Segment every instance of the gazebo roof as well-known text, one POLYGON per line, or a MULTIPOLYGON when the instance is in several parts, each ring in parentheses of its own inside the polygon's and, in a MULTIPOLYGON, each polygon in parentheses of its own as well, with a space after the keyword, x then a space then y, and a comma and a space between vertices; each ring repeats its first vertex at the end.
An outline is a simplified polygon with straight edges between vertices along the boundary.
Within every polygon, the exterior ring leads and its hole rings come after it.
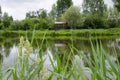
POLYGON ((67 24, 67 22, 55 22, 55 24, 67 24))

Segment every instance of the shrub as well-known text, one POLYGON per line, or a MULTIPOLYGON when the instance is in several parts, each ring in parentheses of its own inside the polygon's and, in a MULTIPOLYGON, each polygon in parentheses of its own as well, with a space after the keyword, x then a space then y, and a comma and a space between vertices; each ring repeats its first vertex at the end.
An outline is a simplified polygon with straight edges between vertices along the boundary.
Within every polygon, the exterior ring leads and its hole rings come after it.
POLYGON ((95 15, 91 15, 87 16, 83 24, 83 28, 88 28, 97 29, 104 28, 108 28, 107 24, 106 23, 106 19, 105 19, 97 14, 93 14, 95 15))
POLYGON ((3 29, 4 27, 3 23, 1 21, 0 23, 0 29, 3 29))
POLYGON ((71 27, 69 28, 75 29, 80 27, 83 21, 82 18, 80 11, 80 8, 75 6, 71 6, 62 16, 62 19, 67 22, 68 22, 68 26, 70 26, 67 28, 71 27))
POLYGON ((10 29, 15 30, 19 30, 23 29, 23 23, 20 21, 15 21, 11 23, 10 28, 10 29))

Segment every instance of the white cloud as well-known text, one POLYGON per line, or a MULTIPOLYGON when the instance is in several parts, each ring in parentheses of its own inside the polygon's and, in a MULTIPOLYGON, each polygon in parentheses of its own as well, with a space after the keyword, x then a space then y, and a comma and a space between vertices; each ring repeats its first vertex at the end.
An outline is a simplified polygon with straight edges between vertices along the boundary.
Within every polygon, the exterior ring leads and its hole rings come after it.
POLYGON ((0 5, 2 6, 2 11, 4 12, 8 12, 10 16, 11 15, 12 15, 14 19, 24 19, 25 17, 26 12, 36 10, 43 8, 49 11, 50 11, 52 4, 55 3, 55 0, 23 0, 25 1, 21 0, 2 0, 0 5))
POLYGON ((113 4, 112 0, 104 0, 105 4, 109 5, 107 6, 109 7, 113 6, 113 4))

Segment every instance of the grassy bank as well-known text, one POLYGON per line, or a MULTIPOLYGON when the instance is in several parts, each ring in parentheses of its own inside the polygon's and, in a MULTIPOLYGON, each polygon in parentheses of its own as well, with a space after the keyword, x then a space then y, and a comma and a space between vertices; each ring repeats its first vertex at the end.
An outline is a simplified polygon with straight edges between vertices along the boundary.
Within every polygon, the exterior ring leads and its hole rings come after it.
MULTIPOLYGON (((109 29, 87 29, 73 30, 56 30, 58 31, 52 30, 40 30, 42 31, 38 30, 35 30, 34 35, 35 33, 35 37, 39 38, 43 37, 44 33, 46 36, 46 38, 57 38, 55 37, 60 38, 67 38, 72 36, 83 37, 99 37, 97 38, 104 37, 114 37, 112 36, 116 37, 120 36, 120 28, 113 28, 109 29)), ((15 31, 1 30, 0 32, 0 36, 9 37, 15 37, 26 36, 26 33, 28 37, 32 36, 33 32, 34 31, 15 31)))

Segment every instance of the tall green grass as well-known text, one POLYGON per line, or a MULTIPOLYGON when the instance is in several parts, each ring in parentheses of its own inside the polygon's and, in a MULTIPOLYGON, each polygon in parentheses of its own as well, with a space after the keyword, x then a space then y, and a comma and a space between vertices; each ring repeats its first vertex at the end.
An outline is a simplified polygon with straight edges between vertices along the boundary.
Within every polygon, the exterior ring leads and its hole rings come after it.
POLYGON ((0 79, 2 80, 6 79, 7 80, 13 79, 11 80, 120 80, 120 66, 119 62, 117 58, 117 53, 115 49, 113 49, 114 56, 116 59, 116 61, 113 61, 111 58, 103 48, 101 42, 96 41, 96 45, 95 46, 91 40, 90 40, 92 52, 89 56, 85 54, 83 53, 85 52, 80 51, 73 46, 75 45, 69 46, 70 51, 69 52, 65 51, 64 53, 58 54, 60 52, 56 52, 56 56, 55 54, 56 59, 54 61, 50 55, 49 54, 49 59, 53 70, 47 69, 46 66, 44 66, 45 59, 43 59, 43 54, 42 46, 45 39, 45 32, 44 37, 40 45, 38 43, 38 48, 39 50, 37 59, 34 59, 30 57, 31 52, 32 50, 32 46, 34 39, 34 35, 35 37, 34 33, 33 35, 30 43, 27 39, 28 38, 24 39, 23 37, 20 38, 19 51, 18 57, 16 59, 14 65, 10 66, 7 70, 2 70, 2 66, 0 66, 0 79), (62 57, 59 56, 62 55, 62 57), (32 61, 31 63, 29 62, 32 61))
POLYGON ((120 80, 120 67, 119 62, 116 55, 118 54, 116 52, 114 48, 113 54, 114 52, 114 58, 115 56, 116 60, 115 62, 112 58, 111 60, 110 54, 109 56, 106 51, 103 49, 101 41, 100 44, 98 41, 96 45, 93 45, 92 41, 91 43, 92 55, 91 53, 92 58, 81 52, 80 52, 76 49, 74 49, 78 52, 79 56, 82 56, 84 61, 86 62, 87 66, 91 71, 92 72, 91 75, 91 80, 97 80, 95 79, 100 80, 120 80))

